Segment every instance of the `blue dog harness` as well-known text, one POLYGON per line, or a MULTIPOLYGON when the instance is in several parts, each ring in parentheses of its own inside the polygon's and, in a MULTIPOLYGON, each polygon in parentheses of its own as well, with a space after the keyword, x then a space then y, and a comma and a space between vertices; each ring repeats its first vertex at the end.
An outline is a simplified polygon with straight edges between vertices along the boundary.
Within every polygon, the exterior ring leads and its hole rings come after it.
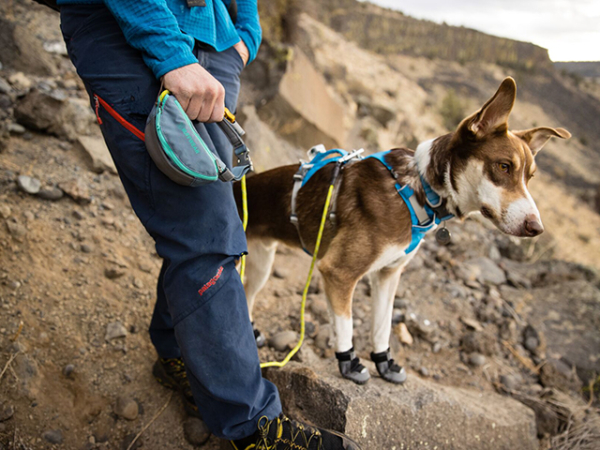
MULTIPOLYGON (((396 190, 403 200, 409 210, 412 224, 411 241, 408 247, 405 251, 407 255, 417 248, 426 233, 439 224, 454 217, 442 205, 442 200, 420 174, 420 178, 426 197, 426 203, 422 207, 418 202, 413 190, 408 185, 400 186, 397 182, 395 185, 396 190)), ((397 179, 398 175, 385 159, 386 155, 390 153, 391 149, 371 155, 364 159, 372 158, 377 160, 383 164, 389 171, 393 178, 397 179)))
POLYGON ((308 162, 301 161, 300 167, 294 176, 294 186, 292 191, 290 220, 297 230, 298 234, 303 250, 308 254, 312 256, 307 249, 301 234, 300 226, 296 211, 296 199, 299 191, 309 180, 312 176, 325 166, 334 163, 338 165, 333 173, 333 178, 331 182, 334 186, 334 190, 328 215, 329 220, 335 225, 336 221, 336 212, 337 196, 339 189, 339 175, 342 169, 345 164, 359 160, 363 150, 357 150, 351 153, 341 149, 333 149, 326 152, 324 146, 320 145, 312 148, 308 151, 308 155, 312 159, 308 162))
MULTIPOLYGON (((427 200, 425 205, 419 205, 413 189, 408 186, 401 186, 396 182, 395 188, 409 210, 412 224, 411 241, 404 253, 408 254, 415 250, 427 232, 442 222, 455 217, 446 210, 440 197, 424 179, 420 176, 421 181, 427 200)), ((295 182, 292 197, 290 221, 295 225, 304 251, 310 255, 305 245, 300 232, 300 228, 296 211, 296 198, 299 190, 308 182, 310 178, 327 164, 336 163, 341 166, 349 161, 363 159, 357 154, 361 151, 354 152, 350 154, 344 150, 334 149, 328 151, 311 149, 308 154, 315 156, 308 162, 303 162, 294 177, 295 182)), ((368 156, 364 159, 374 158, 386 167, 394 179, 398 179, 398 175, 385 158, 392 150, 388 150, 368 156)), ((331 221, 335 221, 335 201, 333 201, 329 217, 331 221)))

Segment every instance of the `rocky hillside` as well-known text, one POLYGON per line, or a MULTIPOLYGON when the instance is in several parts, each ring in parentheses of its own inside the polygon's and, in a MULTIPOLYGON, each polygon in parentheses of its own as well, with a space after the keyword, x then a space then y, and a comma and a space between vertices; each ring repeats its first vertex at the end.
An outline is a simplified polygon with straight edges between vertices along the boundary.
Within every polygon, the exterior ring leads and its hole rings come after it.
MULTIPOLYGON (((600 166, 597 130, 590 117, 597 117, 598 103, 570 78, 552 70, 540 58, 540 71, 497 65, 496 60, 452 61, 410 49, 404 54, 366 47, 357 31, 350 40, 334 17, 346 15, 353 28, 368 16, 373 29, 385 27, 388 20, 414 20, 370 5, 342 1, 317 4, 275 0, 261 2, 267 39, 256 62, 246 69, 238 115, 243 122, 258 171, 297 161, 315 143, 374 151, 416 143, 444 133, 459 119, 482 104, 507 74, 516 77, 520 91, 511 124, 515 129, 539 125, 564 126, 576 134, 569 142, 551 142, 541 153, 540 170, 530 185, 547 231, 536 240, 517 240, 501 234, 479 217, 449 224, 454 239, 448 248, 427 241, 404 275, 394 302, 394 331, 391 344, 395 358, 408 369, 409 379, 404 387, 391 386, 376 377, 361 388, 339 378, 331 345, 326 300, 318 274, 312 285, 308 302, 306 344, 290 367, 264 373, 279 386, 286 411, 293 416, 348 432, 368 450, 411 448, 500 449, 596 449, 600 438, 599 405, 600 343, 600 217, 595 205, 600 166), (316 20, 315 7, 324 8, 316 20)), ((134 216, 102 141, 84 90, 61 46, 57 15, 26 0, 0 3, 0 392, 0 449, 107 449, 220 448, 201 421, 186 417, 179 399, 153 381, 151 370, 155 354, 146 332, 152 312, 155 280, 161 263, 149 238, 134 216)), ((270 344, 260 350, 261 360, 281 359, 296 337, 299 326, 299 299, 310 260, 302 252, 280 247, 273 275, 256 304, 255 318, 270 344)), ((365 278, 356 289, 354 309, 355 347, 374 376, 376 371, 369 362, 370 284, 365 278)), ((446 39, 441 26, 429 34, 446 39)))
POLYGON ((346 38, 358 42, 361 47, 382 54, 401 54, 454 61, 462 63, 477 61, 499 64, 505 66, 527 70, 546 68, 551 66, 547 50, 533 44, 495 37, 468 28, 437 24, 430 21, 416 19, 405 15, 398 11, 384 8, 365 2, 358 2, 354 0, 326 0, 311 3, 307 10, 312 15, 346 38))
POLYGON ((553 65, 559 70, 568 72, 574 74, 576 74, 584 78, 589 78, 597 80, 600 80, 600 62, 596 61, 597 62, 557 62, 553 65))

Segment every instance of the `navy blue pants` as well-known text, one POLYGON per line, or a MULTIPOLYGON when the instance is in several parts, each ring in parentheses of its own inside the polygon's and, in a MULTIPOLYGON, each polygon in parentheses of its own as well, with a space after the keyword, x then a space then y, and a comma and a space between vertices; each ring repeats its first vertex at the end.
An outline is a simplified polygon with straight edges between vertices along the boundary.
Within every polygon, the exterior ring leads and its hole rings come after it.
MULTIPOLYGON (((177 185, 160 172, 147 153, 143 140, 146 119, 159 92, 159 83, 144 63, 140 52, 128 45, 115 19, 104 6, 69 5, 61 8, 61 26, 70 57, 90 96, 92 107, 96 110, 101 129, 133 208, 146 229, 155 240, 157 252, 164 260, 158 281, 157 300, 150 328, 151 339, 160 357, 183 357, 195 400, 204 420, 215 435, 228 439, 238 439, 255 433, 258 419, 265 414, 270 420, 282 411, 276 387, 262 377, 243 287, 234 262, 246 249, 245 236, 233 197, 231 184, 219 182, 194 188, 177 185)), ((219 53, 197 48, 198 61, 225 87, 227 107, 234 112, 239 92, 239 75, 244 65, 234 48, 219 53)), ((199 125, 200 132, 209 147, 231 166, 232 147, 216 124, 199 125)))

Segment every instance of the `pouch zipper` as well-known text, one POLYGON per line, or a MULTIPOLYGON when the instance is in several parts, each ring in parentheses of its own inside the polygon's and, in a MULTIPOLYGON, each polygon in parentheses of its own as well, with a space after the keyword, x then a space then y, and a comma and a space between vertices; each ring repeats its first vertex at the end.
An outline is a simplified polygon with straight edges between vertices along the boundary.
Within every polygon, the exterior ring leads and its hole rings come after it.
POLYGON ((100 97, 96 94, 94 94, 95 111, 97 118, 99 124, 102 125, 102 119, 100 118, 99 111, 100 105, 105 110, 116 120, 125 128, 141 140, 145 142, 145 134, 125 119, 105 101, 100 97))

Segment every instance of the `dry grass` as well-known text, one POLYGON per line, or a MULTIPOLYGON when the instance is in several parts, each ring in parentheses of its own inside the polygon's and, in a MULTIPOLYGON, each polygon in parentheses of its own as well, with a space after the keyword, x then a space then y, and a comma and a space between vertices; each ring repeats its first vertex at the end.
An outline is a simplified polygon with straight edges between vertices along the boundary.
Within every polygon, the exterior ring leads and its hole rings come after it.
POLYGON ((538 434, 550 434, 549 449, 556 450, 598 450, 600 441, 600 416, 597 409, 590 407, 580 399, 573 398, 559 391, 549 390, 540 397, 536 397, 513 392, 514 397, 535 411, 538 424, 538 434))

